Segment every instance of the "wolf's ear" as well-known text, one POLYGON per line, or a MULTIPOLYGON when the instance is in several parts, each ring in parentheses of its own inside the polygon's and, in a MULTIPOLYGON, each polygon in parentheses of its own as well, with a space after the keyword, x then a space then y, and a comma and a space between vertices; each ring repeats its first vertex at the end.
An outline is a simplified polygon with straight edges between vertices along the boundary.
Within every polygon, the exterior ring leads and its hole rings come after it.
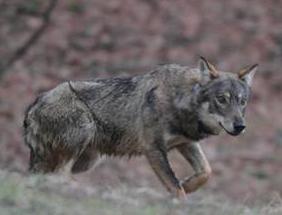
POLYGON ((249 86, 251 86, 253 78, 257 70, 258 66, 258 64, 256 64, 242 69, 239 71, 238 76, 241 80, 245 81, 248 85, 249 86))
POLYGON ((219 73, 216 69, 214 65, 212 64, 207 60, 203 57, 201 55, 199 63, 199 66, 198 66, 201 73, 206 75, 206 73, 207 75, 208 73, 211 78, 217 78, 219 77, 219 73))

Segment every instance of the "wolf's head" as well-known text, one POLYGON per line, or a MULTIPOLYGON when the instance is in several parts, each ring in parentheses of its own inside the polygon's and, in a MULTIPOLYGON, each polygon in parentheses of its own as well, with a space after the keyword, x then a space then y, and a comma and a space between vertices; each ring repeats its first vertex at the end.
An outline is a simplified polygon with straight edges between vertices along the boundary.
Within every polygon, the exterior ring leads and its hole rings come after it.
POLYGON ((253 77, 257 69, 257 64, 243 69, 237 74, 221 72, 217 71, 213 65, 202 57, 199 64, 199 70, 202 74, 204 82, 200 88, 198 96, 198 102, 200 103, 199 114, 200 123, 206 131, 212 134, 218 134, 222 129, 231 135, 237 135, 244 131, 246 127, 245 118, 244 118, 246 106, 250 96, 250 89, 253 77))

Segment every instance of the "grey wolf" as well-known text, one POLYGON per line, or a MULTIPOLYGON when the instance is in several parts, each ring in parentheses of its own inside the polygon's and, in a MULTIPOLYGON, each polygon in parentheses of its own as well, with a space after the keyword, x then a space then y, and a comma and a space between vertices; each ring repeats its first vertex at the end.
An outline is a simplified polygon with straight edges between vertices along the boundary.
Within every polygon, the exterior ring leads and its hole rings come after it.
POLYGON ((218 135, 222 130, 231 135, 238 135, 244 131, 246 126, 244 116, 247 103, 250 97, 250 89, 253 77, 257 69, 257 65, 244 68, 237 73, 230 73, 217 70, 209 61, 202 57, 197 67, 193 68, 173 64, 160 66, 146 74, 132 77, 101 79, 93 81, 75 81, 65 82, 39 96, 27 109, 24 122, 24 131, 25 143, 30 149, 30 172, 45 173, 55 172, 71 161, 72 161, 71 173, 79 173, 85 171, 92 167, 100 155, 117 156, 130 156, 145 155, 153 170, 169 192, 178 197, 184 197, 186 193, 191 193, 207 182, 211 174, 211 167, 198 141, 213 135, 218 135), (194 175, 181 181, 177 179, 168 161, 167 154, 172 149, 177 149, 194 169, 194 175))

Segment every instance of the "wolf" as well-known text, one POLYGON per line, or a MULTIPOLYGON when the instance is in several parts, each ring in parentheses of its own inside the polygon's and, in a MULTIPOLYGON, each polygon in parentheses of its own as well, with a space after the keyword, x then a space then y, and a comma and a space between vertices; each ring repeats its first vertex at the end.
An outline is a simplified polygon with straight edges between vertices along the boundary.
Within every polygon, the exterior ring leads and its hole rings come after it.
POLYGON ((62 83, 53 89, 40 95, 27 109, 24 121, 24 140, 30 151, 30 157, 29 170, 34 173, 49 173, 56 172, 67 164, 71 163, 70 171, 74 174, 88 170, 94 165, 100 155, 117 156, 133 156, 144 155, 151 167, 167 190, 174 195, 181 198, 196 190, 207 182, 212 172, 210 165, 199 143, 200 140, 224 131, 231 135, 238 135, 246 129, 245 114, 246 105, 250 97, 252 80, 258 66, 257 64, 242 69, 237 73, 219 71, 214 65, 202 56, 196 68, 171 64, 159 66, 149 73, 132 77, 120 78, 116 77, 91 81, 70 81, 62 83), (182 180, 177 179, 169 163, 167 155, 171 149, 176 149, 187 161, 192 167, 194 171, 193 175, 182 180))

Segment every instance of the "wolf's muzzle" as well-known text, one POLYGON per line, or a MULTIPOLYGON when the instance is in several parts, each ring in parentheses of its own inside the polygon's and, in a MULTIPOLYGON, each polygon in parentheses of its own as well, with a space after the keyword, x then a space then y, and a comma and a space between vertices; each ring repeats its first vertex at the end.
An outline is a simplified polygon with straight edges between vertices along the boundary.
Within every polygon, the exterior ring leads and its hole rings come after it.
POLYGON ((234 123, 233 126, 233 131, 231 131, 227 130, 220 122, 220 126, 229 134, 233 136, 236 136, 243 132, 246 127, 245 125, 239 124, 234 123))
POLYGON ((234 133, 239 134, 247 127, 244 125, 236 125, 235 123, 234 128, 234 133))

